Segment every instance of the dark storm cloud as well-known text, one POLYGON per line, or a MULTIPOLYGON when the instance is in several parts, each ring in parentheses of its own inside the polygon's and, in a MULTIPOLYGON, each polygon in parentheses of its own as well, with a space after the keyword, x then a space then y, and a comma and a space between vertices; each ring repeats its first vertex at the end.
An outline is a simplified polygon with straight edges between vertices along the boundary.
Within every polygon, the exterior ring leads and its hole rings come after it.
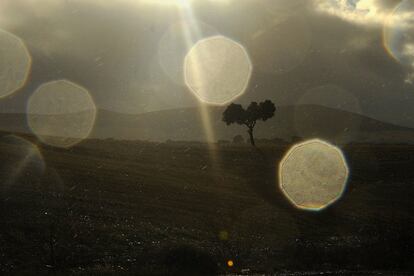
MULTIPOLYGON (((383 33, 384 27, 393 28, 399 28, 407 23, 410 19, 403 18, 390 22, 389 17, 397 6, 404 1, 384 0, 359 0, 355 1, 317 0, 315 8, 316 14, 315 21, 319 21, 322 26, 329 26, 337 35, 333 47, 342 48, 346 55, 346 59, 336 65, 345 80, 344 86, 350 87, 351 91, 359 98, 362 103, 364 114, 380 119, 408 126, 414 126, 412 106, 414 101, 414 87, 407 82, 407 78, 411 73, 413 68, 395 60, 383 45, 384 40, 383 33), (349 64, 348 70, 341 70, 342 64, 349 64), (353 7, 349 4, 354 3, 353 7)), ((327 41, 327 37, 322 35, 319 41, 327 41)), ((324 50, 324 55, 333 56, 328 51, 324 50)), ((406 17, 413 11, 407 10, 406 17)))
MULTIPOLYGON (((324 10, 318 4, 336 1, 272 1, 231 1, 227 4, 194 0, 193 5, 193 14, 197 20, 211 26, 220 33, 242 43, 250 53, 254 69, 249 89, 238 101, 243 103, 264 98, 270 98, 280 105, 299 103, 304 94, 318 86, 335 85, 347 91, 358 100, 363 114, 399 124, 414 126, 411 104, 414 100, 414 88, 404 82, 407 70, 389 56, 382 46, 382 27, 370 13, 365 19, 369 24, 349 20, 349 11, 339 10, 335 13, 324 10), (283 64, 284 71, 271 71, 272 65, 265 62, 273 59, 275 65, 283 64)), ((8 30, 21 37, 27 44, 33 56, 33 73, 25 89, 13 97, 0 102, 1 109, 23 111, 28 98, 35 88, 43 82, 63 78, 67 78, 89 89, 99 108, 135 113, 197 105, 196 99, 187 89, 170 80, 160 66, 157 54, 159 41, 171 25, 180 20, 181 11, 175 7, 150 4, 141 5, 138 1, 64 0, 4 0, 0 5, 0 27, 8 30)), ((374 0, 361 0, 367 4, 373 4, 379 16, 395 6, 396 1, 374 0)))

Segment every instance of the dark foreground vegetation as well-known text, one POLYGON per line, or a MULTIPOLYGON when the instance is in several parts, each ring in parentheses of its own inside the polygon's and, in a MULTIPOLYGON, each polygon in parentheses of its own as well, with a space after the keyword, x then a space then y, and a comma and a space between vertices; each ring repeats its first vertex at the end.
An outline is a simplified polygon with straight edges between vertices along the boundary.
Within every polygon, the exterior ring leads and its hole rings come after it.
POLYGON ((350 145, 344 147, 351 174, 346 192, 341 200, 331 207, 318 213, 300 211, 291 206, 277 188, 277 164, 287 149, 286 145, 265 145, 254 149, 248 146, 222 145, 209 149, 206 145, 185 143, 151 143, 89 140, 69 150, 41 146, 44 164, 44 172, 39 158, 20 159, 20 147, 6 141, 0 143, 1 178, 2 182, 0 224, 0 272, 31 273, 118 274, 122 272, 145 275, 149 274, 204 275, 235 273, 242 274, 266 273, 314 275, 312 271, 322 271, 329 275, 365 275, 382 272, 386 275, 408 274, 414 272, 414 231, 413 227, 414 195, 414 146, 400 145, 350 145), (234 261, 233 267, 226 266, 229 259, 234 261))

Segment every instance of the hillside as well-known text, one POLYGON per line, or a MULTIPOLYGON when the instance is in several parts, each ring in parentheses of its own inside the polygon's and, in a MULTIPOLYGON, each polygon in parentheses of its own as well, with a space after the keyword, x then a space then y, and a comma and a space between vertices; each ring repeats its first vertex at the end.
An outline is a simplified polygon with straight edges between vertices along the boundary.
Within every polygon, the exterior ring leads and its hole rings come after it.
MULTIPOLYGON (((376 120, 359 114, 315 105, 300 105, 298 106, 282 106, 278 108, 274 117, 265 123, 259 122, 256 127, 255 133, 256 137, 270 139, 279 138, 289 141, 294 137, 311 138, 317 137, 340 143, 359 142, 382 143, 414 143, 414 130, 409 128, 394 125, 376 120)), ((205 141, 207 136, 200 109, 195 108, 167 110, 134 115, 120 113, 104 110, 99 110, 95 125, 90 138, 109 138, 133 140, 163 141, 170 140, 195 141, 205 141)), ((210 118, 210 127, 213 131, 215 140, 231 140, 235 135, 240 134, 247 136, 244 127, 235 125, 227 126, 220 120, 224 107, 209 107, 206 111, 210 118)), ((0 119, 0 129, 13 132, 29 132, 24 114, 1 114, 0 119)))
MULTIPOLYGON (((290 141, 294 136, 307 137, 317 137, 340 142, 387 142, 391 143, 414 142, 412 129, 397 126, 376 120, 357 114, 315 105, 303 105, 301 106, 283 106, 278 108, 275 117, 265 123, 259 122, 256 127, 256 137, 269 139, 280 138, 290 141)), ((154 141, 177 140, 193 140, 202 141, 206 139, 202 117, 199 110, 195 108, 190 109, 170 110, 147 113, 139 115, 127 115, 105 111, 101 111, 93 133, 93 137, 122 137, 128 139, 137 139, 154 141)), ((237 133, 247 136, 244 127, 235 125, 227 126, 220 120, 224 108, 214 107, 207 110, 210 117, 211 127, 215 133, 216 139, 232 139, 237 133)))

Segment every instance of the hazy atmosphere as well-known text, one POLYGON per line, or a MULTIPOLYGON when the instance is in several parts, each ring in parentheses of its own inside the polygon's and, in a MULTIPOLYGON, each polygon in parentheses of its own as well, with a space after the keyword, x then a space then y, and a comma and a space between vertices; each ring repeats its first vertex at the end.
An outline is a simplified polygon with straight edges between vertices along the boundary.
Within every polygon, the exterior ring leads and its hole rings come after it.
MULTIPOLYGON (((26 44, 33 59, 32 69, 27 85, 20 91, 0 102, 0 111, 5 112, 25 112, 28 98, 41 83, 64 78, 74 82, 88 89, 94 100, 98 109, 134 114, 167 109, 197 106, 199 101, 182 83, 183 60, 189 49, 182 26, 194 34, 190 45, 203 38, 215 35, 225 36, 243 45, 251 59, 253 71, 247 90, 237 101, 243 103, 259 98, 268 98, 280 105, 304 104, 311 103, 359 113, 374 118, 403 126, 414 127, 414 88, 412 80, 414 57, 401 52, 414 41, 412 37, 401 39, 401 27, 390 24, 384 27, 384 19, 396 6, 399 1, 371 0, 350 1, 318 0, 313 1, 293 0, 244 1, 220 0, 191 1, 191 15, 187 13, 185 5, 180 5, 180 1, 156 0, 119 0, 115 1, 93 0, 3 0, 0 4, 0 27, 20 37, 26 44), (384 38, 384 28, 393 33, 389 39, 384 38), (326 86, 336 87, 326 92, 326 86)), ((404 1, 404 13, 413 13, 411 1, 404 1)))
POLYGON ((414 272, 414 0, 0 0, 0 274, 25 275, 234 275, 332 276, 383 275, 408 276, 414 272))

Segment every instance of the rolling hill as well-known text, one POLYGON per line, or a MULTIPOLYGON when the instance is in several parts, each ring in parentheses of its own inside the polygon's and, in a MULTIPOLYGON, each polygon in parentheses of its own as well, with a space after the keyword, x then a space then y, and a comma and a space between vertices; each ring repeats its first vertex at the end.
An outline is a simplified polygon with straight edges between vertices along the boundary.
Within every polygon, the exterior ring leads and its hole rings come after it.
MULTIPOLYGON (((414 129, 403 127, 380 121, 358 114, 316 105, 301 105, 297 106, 282 106, 277 109, 275 117, 264 123, 259 121, 254 132, 257 138, 272 139, 278 138, 290 141, 296 137, 309 138, 321 138, 337 143, 363 142, 376 143, 414 143, 414 129)), ((128 140, 139 140, 158 141, 162 142, 167 140, 182 141, 207 141, 207 129, 211 129, 214 135, 215 140, 231 140, 236 134, 241 134, 247 138, 247 133, 243 126, 234 125, 228 126, 220 120, 224 107, 210 107, 204 111, 209 116, 209 124, 204 123, 200 108, 192 108, 168 110, 132 115, 114 112, 106 110, 99 110, 91 138, 110 138, 128 140)), ((26 122, 26 114, 0 114, 0 129, 4 131, 26 133, 31 131, 26 122)))

